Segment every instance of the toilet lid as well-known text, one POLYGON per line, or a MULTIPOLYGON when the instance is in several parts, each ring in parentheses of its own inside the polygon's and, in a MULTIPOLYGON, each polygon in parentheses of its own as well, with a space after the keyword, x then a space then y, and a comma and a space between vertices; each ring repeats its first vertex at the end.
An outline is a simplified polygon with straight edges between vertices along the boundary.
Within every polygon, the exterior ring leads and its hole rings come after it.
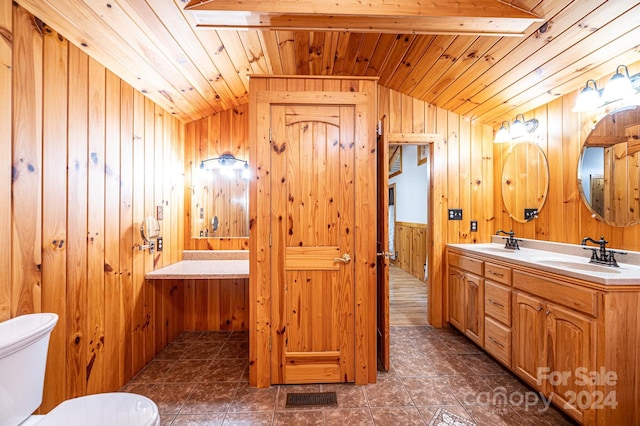
POLYGON ((160 424, 157 405, 150 399, 140 395, 120 392, 91 395, 64 401, 47 414, 36 426, 84 426, 88 425, 95 426, 154 426, 160 424))

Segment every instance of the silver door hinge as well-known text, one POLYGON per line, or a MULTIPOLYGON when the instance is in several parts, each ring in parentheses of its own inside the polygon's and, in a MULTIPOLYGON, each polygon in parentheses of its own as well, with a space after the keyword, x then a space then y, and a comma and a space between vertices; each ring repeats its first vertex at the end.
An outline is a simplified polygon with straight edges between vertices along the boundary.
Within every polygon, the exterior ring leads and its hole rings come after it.
POLYGON ((269 142, 272 143, 272 128, 269 128, 269 142))
POLYGON ((379 120, 376 127, 376 131, 378 136, 381 136, 382 134, 382 122, 383 121, 379 120))
POLYGON ((272 245, 272 235, 270 232, 269 237, 269 247, 273 246, 272 245))
POLYGON ((269 350, 271 353, 272 349, 272 336, 269 336, 269 350))

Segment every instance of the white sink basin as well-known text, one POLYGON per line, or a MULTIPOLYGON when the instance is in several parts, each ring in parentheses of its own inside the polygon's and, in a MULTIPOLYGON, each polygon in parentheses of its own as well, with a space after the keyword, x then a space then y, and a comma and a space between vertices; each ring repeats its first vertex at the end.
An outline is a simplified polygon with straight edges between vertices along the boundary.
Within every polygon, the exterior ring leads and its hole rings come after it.
POLYGON ((566 260, 549 260, 543 259, 536 262, 538 263, 560 268, 573 269, 575 270, 595 272, 609 274, 619 274, 620 272, 619 268, 607 266, 588 263, 584 263, 566 260))
POLYGON ((510 253, 514 254, 518 253, 519 250, 514 249, 510 249, 502 247, 485 247, 481 248, 482 251, 506 254, 510 253))

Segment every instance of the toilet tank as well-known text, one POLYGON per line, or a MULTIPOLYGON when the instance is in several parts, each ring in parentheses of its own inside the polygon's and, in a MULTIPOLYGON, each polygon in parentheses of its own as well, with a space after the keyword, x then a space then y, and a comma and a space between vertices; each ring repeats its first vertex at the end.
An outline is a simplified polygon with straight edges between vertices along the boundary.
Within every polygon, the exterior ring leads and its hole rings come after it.
POLYGON ((16 317, 0 323, 0 426, 15 426, 19 424, 32 414, 40 405, 42 401, 44 378, 50 334, 58 319, 58 315, 51 313, 35 313, 16 317))

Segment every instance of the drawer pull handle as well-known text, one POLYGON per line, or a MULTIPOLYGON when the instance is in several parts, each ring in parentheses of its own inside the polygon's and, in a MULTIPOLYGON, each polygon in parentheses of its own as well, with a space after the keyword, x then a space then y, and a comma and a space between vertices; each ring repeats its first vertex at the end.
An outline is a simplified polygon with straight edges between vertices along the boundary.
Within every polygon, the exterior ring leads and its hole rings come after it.
POLYGON ((489 340, 493 343, 501 347, 502 349, 504 346, 505 345, 499 342, 493 338, 489 336, 489 340))
POLYGON ((501 308, 504 308, 504 305, 489 298, 489 302, 492 304, 497 306, 501 308))
POLYGON ((548 309, 545 313, 547 316, 551 313, 550 309, 549 311, 548 309))
POLYGON ((492 270, 488 270, 489 273, 493 275, 499 276, 500 277, 504 277, 504 274, 496 272, 492 270))
POLYGON ((536 311, 540 312, 542 309, 541 305, 540 307, 539 305, 536 309, 536 311))

